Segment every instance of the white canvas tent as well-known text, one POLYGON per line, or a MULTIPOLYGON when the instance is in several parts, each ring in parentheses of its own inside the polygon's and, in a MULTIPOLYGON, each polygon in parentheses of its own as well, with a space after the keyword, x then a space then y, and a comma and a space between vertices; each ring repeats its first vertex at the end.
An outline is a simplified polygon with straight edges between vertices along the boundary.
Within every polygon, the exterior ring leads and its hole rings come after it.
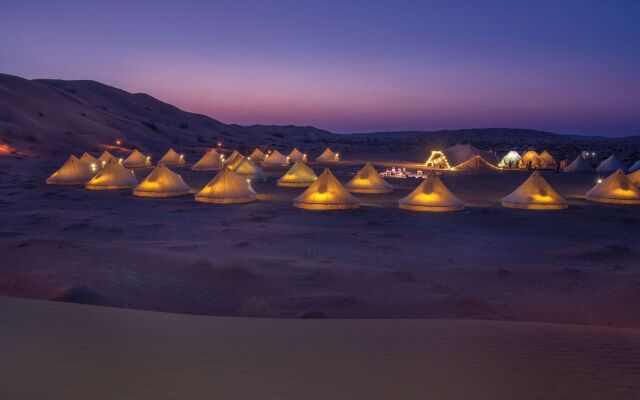
POLYGON ((612 155, 600 163, 596 169, 597 173, 612 173, 620 169, 625 170, 624 164, 614 155, 612 155))
POLYGON ((117 159, 112 159, 106 163, 104 167, 90 180, 85 185, 85 189, 96 190, 108 190, 131 189, 137 185, 137 181, 134 172, 121 165, 117 159))
POLYGON ((138 150, 134 149, 130 155, 123 161, 123 165, 128 168, 138 168, 147 167, 151 166, 151 158, 148 156, 142 153, 138 150))
POLYGON ((293 203, 295 207, 310 210, 341 210, 358 208, 361 202, 347 190, 343 186, 327 167, 313 184, 312 184, 299 196, 294 199, 293 203))
POLYGON ((307 155, 303 153, 296 148, 295 148, 289 153, 288 157, 290 162, 295 162, 299 160, 306 162, 307 160, 307 155))
POLYGON ((498 165, 501 168, 518 168, 521 157, 517 151, 509 151, 501 160, 498 165))
POLYGON ((263 162, 267 155, 258 148, 257 148, 250 154, 249 158, 255 163, 259 163, 263 162))
POLYGON ((572 173, 579 172, 592 172, 593 168, 589 162, 580 154, 577 158, 566 167, 564 168, 564 172, 572 173))
POLYGON ((186 163, 186 161, 183 155, 179 154, 176 152, 171 148, 165 154, 158 162, 159 164, 161 163, 167 165, 181 165, 186 163))
POLYGON ((433 170, 427 176, 410 194, 398 201, 398 208, 414 211, 437 212, 445 212, 458 211, 465 208, 465 203, 452 193, 441 180, 433 170))
POLYGON ((539 171, 534 171, 527 180, 513 192, 500 200, 504 207, 513 208, 539 210, 555 210, 568 208, 568 202, 557 193, 548 183, 540 173, 539 171))
POLYGON ((277 182, 277 186, 290 187, 307 187, 317 180, 317 176, 313 170, 302 161, 298 159, 294 164, 277 182))
POLYGON ((200 191, 195 196, 195 200, 201 202, 225 204, 236 203, 246 203, 256 201, 256 194, 247 179, 238 175, 227 168, 224 168, 200 191))
POLYGON ((640 204, 640 188, 634 185, 630 179, 624 173, 621 168, 612 174, 598 183, 586 193, 586 199, 591 201, 604 203, 621 204, 640 204))
POLYGON ((220 170, 223 166, 223 156, 218 153, 215 149, 211 149, 205 153, 191 168, 194 171, 215 171, 220 170))
POLYGON ((101 161, 90 154, 86 152, 84 152, 80 158, 80 160, 93 166, 99 169, 102 165, 101 161))
POLYGON ((285 166, 289 165, 289 162, 287 157, 282 154, 277 150, 273 150, 272 152, 268 154, 262 163, 263 166, 285 166))
POLYGON ((371 194, 382 193, 388 193, 393 191, 393 187, 380 176, 378 172, 371 163, 368 163, 356 173, 355 177, 345 184, 345 188, 354 193, 367 193, 371 194))
POLYGON ((60 168, 53 173, 46 181, 47 184, 62 185, 80 185, 84 184, 94 176, 97 167, 78 159, 75 155, 71 155, 60 168))
POLYGON ((316 158, 316 162, 326 163, 331 162, 336 162, 340 161, 340 157, 339 153, 336 153, 332 151, 328 146, 322 153, 321 155, 316 158))
POLYGON ((191 190, 179 174, 172 171, 164 164, 160 162, 153 170, 140 184, 133 189, 133 194, 136 196, 147 197, 168 197, 184 195, 191 193, 191 190))
POLYGON ((244 158, 233 171, 237 174, 247 179, 249 179, 253 182, 263 182, 267 180, 267 177, 261 168, 248 158, 244 158))

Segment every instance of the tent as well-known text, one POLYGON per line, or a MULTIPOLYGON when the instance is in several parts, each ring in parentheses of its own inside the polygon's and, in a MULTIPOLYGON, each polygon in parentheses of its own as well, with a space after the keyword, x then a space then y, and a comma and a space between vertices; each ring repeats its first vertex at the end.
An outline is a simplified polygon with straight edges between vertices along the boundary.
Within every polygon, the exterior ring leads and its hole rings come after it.
POLYGON ((191 193, 191 191, 180 175, 172 171, 165 164, 159 163, 153 170, 140 184, 133 189, 133 195, 144 197, 167 197, 185 195, 191 193))
POLYGON ((530 151, 525 152, 521 158, 520 163, 520 168, 527 169, 533 169, 544 168, 543 161, 537 152, 533 150, 528 150, 530 151))
POLYGON ((640 160, 637 160, 628 170, 628 172, 635 172, 639 170, 640 170, 640 160))
POLYGON ((102 166, 102 164, 99 159, 94 157, 85 151, 80 158, 80 160, 85 162, 98 168, 102 166))
POLYGON ((47 184, 64 185, 80 185, 85 183, 91 179, 95 174, 96 166, 85 162, 73 155, 71 155, 60 168, 53 173, 46 181, 47 184))
POLYGON ((624 171, 625 168, 623 163, 614 155, 611 155, 610 157, 600 163, 596 170, 599 173, 611 173, 617 171, 618 169, 622 169, 624 171))
POLYGON ((295 162, 299 160, 306 162, 307 160, 307 155, 301 152, 296 148, 295 148, 289 153, 288 157, 290 162, 295 162))
POLYGON ((577 158, 566 167, 563 171, 571 173, 576 172, 589 172, 593 171, 591 164, 584 158, 581 153, 577 158))
POLYGON ((171 147, 165 154, 158 162, 158 163, 162 163, 166 165, 181 165, 186 163, 184 156, 184 155, 176 153, 171 147))
POLYGON ((495 170, 500 169, 492 164, 488 163, 485 159, 478 155, 477 155, 462 163, 457 165, 454 169, 460 171, 485 170, 495 170))
POLYGON ((425 163, 426 167, 433 169, 449 169, 451 168, 447 158, 442 151, 432 151, 429 157, 425 163))
POLYGON ((246 203, 256 201, 256 194, 247 179, 238 175, 227 168, 224 168, 200 191, 195 196, 195 200, 201 202, 229 204, 232 203, 246 203))
POLYGON ((316 158, 316 162, 336 162, 340 161, 340 157, 338 153, 333 152, 328 146, 322 153, 321 155, 316 158))
POLYGON ((277 150, 274 150, 266 156, 266 157, 262 163, 263 166, 287 166, 289 163, 288 158, 282 154, 277 150))
POLYGON ((448 189, 435 172, 431 171, 423 181, 408 195, 398 201, 399 208, 415 211, 438 212, 443 212, 458 211, 464 209, 465 203, 457 197, 448 189))
POLYGON ((85 185, 85 189, 98 190, 130 189, 138 185, 134 172, 127 169, 115 159, 112 159, 89 181, 85 185))
POLYGON ((223 156, 218 153, 215 149, 211 149, 205 153, 191 168, 192 170, 197 171, 213 171, 220 170, 223 166, 223 156))
POLYGON ((640 186, 640 170, 638 170, 636 171, 631 173, 627 175, 627 176, 632 183, 637 186, 640 186))
POLYGON ((459 143, 446 149, 444 152, 450 166, 455 167, 468 161, 475 157, 479 156, 481 158, 489 164, 493 164, 498 163, 494 152, 482 151, 469 144, 461 144, 459 143))
POLYGON ((311 210, 341 210, 358 208, 360 205, 360 201, 344 188, 340 182, 335 177, 327 167, 313 184, 312 184, 299 196, 293 200, 293 205, 299 208, 311 210))
POLYGON ((620 204, 640 204, 640 188, 636 187, 629 178, 624 173, 621 168, 608 177, 602 180, 586 193, 586 199, 592 201, 596 202, 620 204))
POLYGON ((521 158, 518 152, 514 151, 509 151, 501 160, 498 165, 501 168, 518 168, 521 158))
POLYGON ((151 158, 145 155, 136 149, 134 149, 132 153, 123 161, 123 165, 128 168, 132 168, 147 167, 151 166, 151 158))
POLYGON ((542 162, 543 169, 544 168, 552 168, 556 166, 557 162, 553 156, 546 150, 545 150, 539 155, 542 162))
POLYGON ((267 177, 261 168, 253 162, 248 158, 243 158, 241 161, 233 171, 237 174, 245 178, 249 179, 253 182, 263 182, 267 180, 267 177))
POLYGON ((302 161, 298 159, 294 164, 277 182, 277 186, 290 187, 308 187, 318 178, 314 171, 302 161))
POLYGON ((236 162, 239 157, 244 158, 244 156, 238 152, 239 151, 234 150, 229 157, 224 160, 225 165, 228 165, 236 162))
POLYGON ((564 209, 568 208, 568 202, 559 195, 548 183, 538 171, 534 171, 525 182, 509 195, 501 199, 502 205, 509 208, 531 209, 538 210, 564 209))
POLYGON ((351 179, 345 186, 350 192, 357 193, 368 193, 372 194, 379 193, 388 193, 393 191, 393 187, 380 176, 378 172, 371 163, 367 163, 363 168, 358 171, 354 178, 351 179))
POLYGON ((249 157, 252 161, 256 163, 260 163, 263 162, 267 155, 258 148, 256 148, 250 155, 249 157))
POLYGON ((103 166, 111 160, 113 159, 114 160, 119 161, 119 159, 106 150, 100 155, 101 156, 97 159, 100 161, 101 166, 103 166))
POLYGON ((233 161, 228 163, 227 166, 232 171, 236 169, 245 158, 243 155, 239 154, 236 156, 235 156, 233 161))

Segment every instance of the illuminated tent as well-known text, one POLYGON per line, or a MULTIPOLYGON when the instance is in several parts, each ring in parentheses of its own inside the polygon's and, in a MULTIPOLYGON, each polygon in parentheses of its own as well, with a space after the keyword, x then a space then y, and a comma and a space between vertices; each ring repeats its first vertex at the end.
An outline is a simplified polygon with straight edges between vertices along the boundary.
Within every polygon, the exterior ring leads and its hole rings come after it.
POLYGON ((234 150, 229 157, 224 160, 226 166, 227 165, 234 163, 239 157, 244 158, 238 151, 234 150))
POLYGON ((277 182, 277 186, 290 187, 307 187, 311 185, 317 178, 315 172, 302 161, 298 159, 294 164, 277 182))
POLYGON ((89 181, 85 185, 85 189, 98 190, 130 189, 138 185, 134 172, 129 170, 119 163, 117 159, 112 159, 89 181))
POLYGON ((79 159, 75 156, 71 155, 60 168, 53 173, 46 181, 47 184, 64 185, 80 185, 85 183, 91 179, 95 174, 96 167, 79 159))
POLYGON ((586 194, 586 199, 596 202, 620 204, 640 204, 640 188, 636 187, 630 179, 624 173, 621 168, 612 174, 598 183, 590 190, 586 194))
POLYGON ((475 157, 479 157, 489 164, 495 164, 497 160, 494 152, 482 151, 469 144, 459 144, 459 143, 446 149, 444 152, 450 166, 455 167, 468 161, 475 157))
POLYGON ((398 201, 399 208, 415 211, 438 212, 445 212, 456 211, 464 209, 465 203, 453 194, 444 184, 435 172, 430 172, 417 187, 408 195, 398 201))
POLYGON ((252 181, 259 182, 263 182, 267 180, 267 177, 261 168, 253 162, 247 158, 244 158, 233 171, 237 174, 243 177, 252 181))
POLYGON ((128 168, 132 168, 147 167, 151 166, 151 158, 145 155, 136 149, 134 149, 132 153, 123 161, 123 165, 128 168))
POLYGON ((554 167, 557 163, 554 157, 546 150, 545 150, 539 155, 542 162, 543 167, 546 168, 554 167))
POLYGON ((327 167, 313 184, 312 184, 299 196, 293 200, 293 205, 299 208, 313 210, 341 210, 358 208, 360 205, 360 201, 344 188, 340 182, 335 177, 327 167))
POLYGON ((638 170, 634 172, 627 175, 627 176, 632 183, 637 186, 640 186, 640 170, 638 170))
POLYGON ((485 159, 478 155, 462 163, 457 165, 454 169, 460 171, 485 170, 492 170, 499 169, 495 165, 488 163, 485 159))
POLYGON ((158 162, 158 164, 162 163, 166 165, 178 165, 185 164, 186 162, 183 155, 179 154, 176 152, 171 148, 165 154, 158 162))
POLYGON ((191 168, 192 170, 197 171, 213 171, 220 170, 223 166, 223 156, 218 153, 215 149, 211 149, 205 153, 191 168))
POLYGON ((228 163, 227 166, 232 171, 236 169, 245 158, 243 155, 239 154, 236 156, 235 156, 233 161, 228 163))
POLYGON ((507 196, 501 199, 503 207, 540 210, 563 209, 568 208, 568 202, 559 195, 548 183, 538 171, 534 171, 527 180, 513 192, 507 196))
POLYGON ((106 150, 105 150, 98 159, 99 160, 101 165, 104 165, 113 159, 114 160, 119 161, 119 159, 106 150))
POLYGON ((593 169, 589 162, 584 158, 581 153, 577 158, 566 167, 563 171, 571 173, 574 172, 589 172, 593 171, 593 169))
POLYGON ((94 166, 98 167, 98 168, 102 166, 102 165, 101 161, 97 158, 93 157, 93 156, 86 152, 84 152, 80 158, 80 160, 94 166))
POLYGON ((316 162, 336 162, 340 161, 339 153, 336 153, 332 151, 328 146, 323 152, 321 155, 316 158, 316 162))
POLYGON ((247 179, 238 175, 227 168, 224 168, 199 192, 195 196, 195 200, 201 202, 230 204, 228 203, 244 203, 256 201, 256 194, 247 179))
POLYGON ((147 197, 167 197, 185 195, 191 193, 191 191, 180 175, 172 171, 164 164, 160 163, 153 170, 140 184, 133 189, 133 194, 136 196, 147 197))
POLYGON ((624 165, 615 155, 611 155, 610 157, 600 163, 596 170, 599 173, 611 173, 620 169, 624 170, 625 169, 624 165))
POLYGON ((514 151, 509 151, 501 160, 498 166, 502 168, 517 168, 521 159, 521 158, 518 152, 514 151))
POLYGON ((520 168, 531 168, 535 169, 539 168, 543 168, 543 162, 541 158, 536 151, 532 150, 528 150, 530 151, 525 152, 521 158, 520 163, 520 168))
POLYGON ((446 156, 442 151, 431 151, 431 153, 425 164, 428 168, 435 169, 450 169, 450 165, 446 156))
POLYGON ((306 162, 307 160, 307 156, 296 148, 295 148, 289 153, 288 157, 290 162, 295 162, 299 160, 306 162))
POLYGON ((638 160, 629 168, 628 172, 635 172, 639 170, 640 170, 640 160, 638 160))
POLYGON ((345 184, 345 188, 354 193, 368 193, 372 194, 379 193, 388 193, 393 191, 393 187, 380 176, 378 172, 371 163, 367 163, 363 168, 358 171, 354 178, 352 178, 349 182, 345 184))
POLYGON ((262 163, 263 166, 285 166, 289 165, 288 158, 282 154, 277 150, 274 150, 274 151, 267 155, 263 162, 262 163))
POLYGON ((249 157, 252 161, 256 163, 260 163, 263 162, 267 155, 258 148, 256 148, 250 155, 249 157))

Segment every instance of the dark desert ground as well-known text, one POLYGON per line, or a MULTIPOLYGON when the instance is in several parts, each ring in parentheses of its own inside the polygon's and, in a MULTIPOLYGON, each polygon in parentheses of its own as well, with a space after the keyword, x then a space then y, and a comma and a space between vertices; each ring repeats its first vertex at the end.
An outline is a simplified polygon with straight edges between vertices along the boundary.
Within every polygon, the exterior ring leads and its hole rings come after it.
MULTIPOLYGON (((458 398, 470 387, 494 388, 475 398, 510 398, 516 390, 534 398, 538 389, 555 398, 633 398, 639 394, 640 262, 640 215, 638 206, 605 205, 586 201, 583 194, 594 185, 599 175, 544 172, 545 179, 571 204, 566 211, 534 211, 502 208, 499 201, 527 179, 526 171, 445 172, 443 182, 468 205, 465 211, 450 213, 419 213, 397 209, 397 202, 419 183, 413 179, 389 179, 396 191, 382 195, 357 194, 363 205, 358 210, 315 212, 293 208, 291 200, 305 189, 276 187, 275 182, 287 167, 264 168, 269 181, 254 184, 259 200, 252 204, 218 205, 196 203, 192 196, 161 199, 135 198, 130 191, 89 191, 81 187, 45 185, 45 179, 71 154, 108 149, 121 156, 137 146, 157 160, 170 146, 184 153, 189 164, 174 168, 195 191, 205 185, 216 172, 194 172, 188 167, 218 141, 226 151, 264 144, 288 153, 295 145, 313 158, 327 145, 340 152, 344 161, 330 168, 344 184, 368 160, 381 169, 393 166, 419 167, 431 151, 463 141, 502 154, 511 149, 548 149, 558 158, 572 159, 583 149, 597 150, 603 158, 615 152, 628 164, 638 158, 638 137, 620 139, 590 138, 508 129, 337 135, 310 127, 236 126, 179 110, 146 95, 131 94, 90 81, 32 81, 1 75, 0 137, 12 150, 0 158, 0 295, 83 304, 77 305, 4 298, 0 304, 6 349, 40 348, 51 336, 61 343, 44 363, 16 362, 2 380, 9 393, 42 394, 19 383, 29 375, 57 396, 80 396, 82 387, 62 385, 48 370, 61 362, 91 382, 101 369, 82 356, 82 349, 102 342, 99 359, 122 369, 101 385, 138 390, 136 398, 205 394, 214 383, 222 393, 237 394, 238 376, 250 376, 245 397, 263 393, 269 398, 304 396, 308 398, 385 398, 399 388, 357 383, 393 373, 406 398, 422 398, 427 385, 442 398, 458 398), (148 382, 130 378, 155 350, 180 342, 175 352, 159 356, 158 364, 184 365, 185 376, 209 375, 212 359, 229 359, 228 370, 207 383, 173 387, 161 378, 173 369, 152 371, 148 382), (334 386, 319 378, 342 362, 355 371, 352 382, 333 375, 334 386), (298 387, 284 378, 309 359, 314 366, 298 370, 298 387), (257 319, 217 318, 144 312, 139 310, 224 317, 270 317, 257 319), (256 349, 246 334, 258 333, 266 344, 256 349), (127 351, 135 357, 132 364, 112 353, 114 349, 127 351), (387 349, 370 358, 376 363, 366 363, 367 348, 387 349), (417 364, 428 379, 419 384, 414 371, 417 364), (318 352, 291 351, 289 342, 304 350, 317 345, 318 352), (231 361, 244 353, 256 364, 231 361), (120 323, 126 332, 105 334, 120 323), (600 379, 592 380, 592 372, 608 370, 600 379), (277 369, 259 367, 276 359, 277 369), (303 321, 299 318, 329 318, 324 321, 303 321), (526 371, 516 368, 526 359, 526 371), (452 365, 469 364, 460 371, 452 365), (120 138, 122 149, 112 146, 120 138)), ((135 170, 139 182, 152 169, 135 170)), ((327 165, 309 163, 318 174, 327 165)))

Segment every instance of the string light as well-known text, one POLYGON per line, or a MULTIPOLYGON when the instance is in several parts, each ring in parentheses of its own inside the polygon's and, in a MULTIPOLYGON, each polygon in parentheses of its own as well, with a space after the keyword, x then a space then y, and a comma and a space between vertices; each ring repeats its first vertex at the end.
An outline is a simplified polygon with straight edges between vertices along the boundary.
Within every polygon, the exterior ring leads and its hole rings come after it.
POLYGON ((425 163, 426 166, 431 167, 435 167, 437 163, 446 166, 443 168, 438 168, 441 169, 452 169, 446 157, 442 151, 432 151, 429 157, 425 163))

